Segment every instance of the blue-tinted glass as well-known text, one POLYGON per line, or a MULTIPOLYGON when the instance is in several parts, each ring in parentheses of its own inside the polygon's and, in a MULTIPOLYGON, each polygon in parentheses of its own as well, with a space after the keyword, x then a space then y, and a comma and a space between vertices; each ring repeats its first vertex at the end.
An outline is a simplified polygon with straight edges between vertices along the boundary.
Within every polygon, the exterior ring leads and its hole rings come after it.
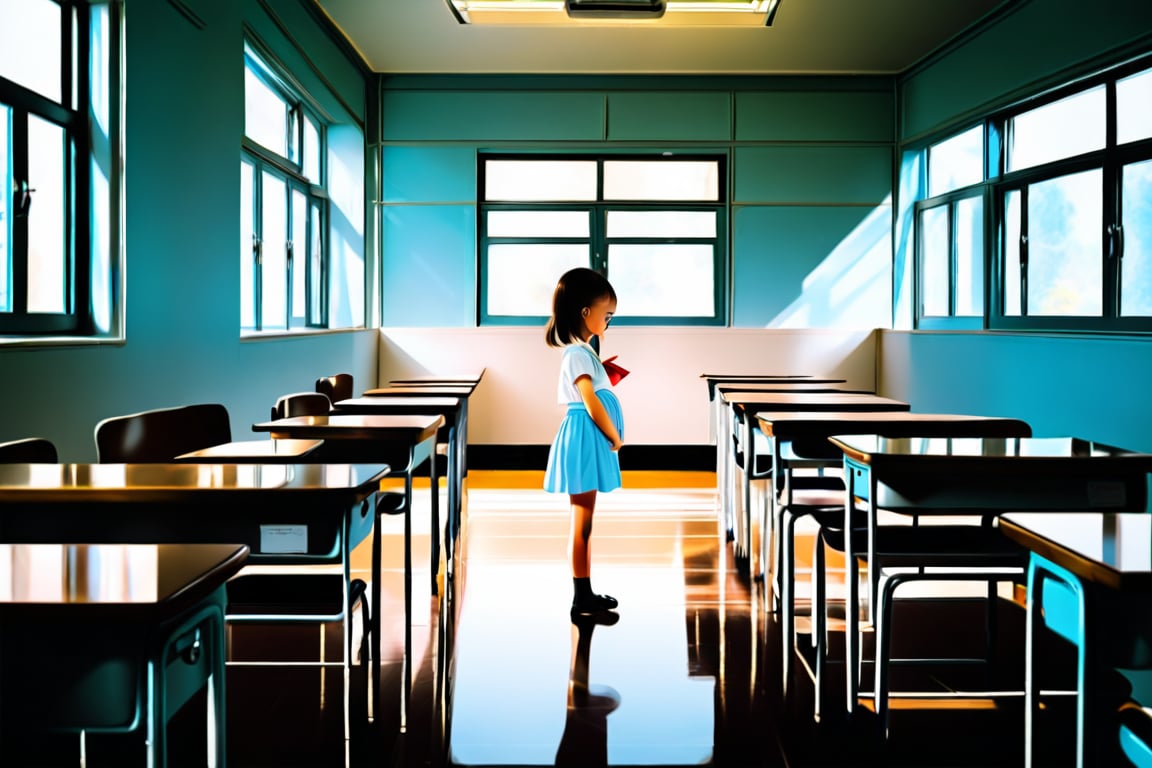
POLYGON ((1074 156, 1103 148, 1105 144, 1106 94, 1104 86, 1099 86, 1022 114, 1010 120, 1007 171, 1014 171, 1074 156))
POLYGON ((1103 259, 1101 254, 1102 202, 1102 171, 1090 170, 1030 185, 1028 203, 1028 314, 1054 316, 1100 316, 1102 312, 1103 259))
POLYGON ((928 196, 932 197, 952 190, 981 182, 984 178, 983 164, 984 152, 984 139, 983 126, 977 126, 932 146, 928 149, 928 196))
POLYGON ((1121 272, 1121 314, 1125 316, 1152 316, 1152 160, 1126 166, 1123 171, 1122 193, 1123 257, 1121 272))

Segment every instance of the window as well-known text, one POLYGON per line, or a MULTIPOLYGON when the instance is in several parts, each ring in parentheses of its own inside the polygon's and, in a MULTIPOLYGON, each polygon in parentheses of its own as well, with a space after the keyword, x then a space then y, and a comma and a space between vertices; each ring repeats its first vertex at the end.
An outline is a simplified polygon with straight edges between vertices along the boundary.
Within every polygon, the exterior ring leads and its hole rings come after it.
POLYGON ((1152 331, 1152 274, 1149 235, 1152 231, 1152 209, 1148 201, 1152 186, 1152 70, 1145 68, 1108 75, 1083 88, 1003 117, 1005 175, 995 186, 1000 211, 1001 301, 990 319, 994 327, 1072 330, 1152 331))
POLYGON ((927 186, 930 197, 917 205, 917 265, 918 327, 982 327, 984 312, 984 163, 985 151, 984 128, 981 124, 927 148, 927 186))
POLYGON ((106 174, 119 164, 110 159, 119 142, 109 138, 118 128, 120 116, 110 111, 119 100, 111 97, 118 43, 108 4, 63 0, 24 0, 0 3, 0 335, 28 337, 108 335, 116 331, 111 225, 112 191, 120 183, 106 174))
POLYGON ((941 327, 1122 332, 1152 332, 1152 72, 1147 60, 1096 76, 1006 112, 928 146, 923 150, 925 198, 914 203, 916 325, 924 329, 941 327))
POLYGON ((327 193, 323 182, 324 128, 318 116, 306 106, 305 99, 289 86, 287 78, 273 71, 250 45, 245 47, 245 133, 241 162, 241 332, 279 331, 327 327, 328 260, 326 250, 327 193))
POLYGON ((576 266, 592 267, 607 275, 621 299, 616 324, 721 324, 723 320, 726 209, 720 192, 724 187, 724 158, 712 156, 672 157, 511 157, 489 156, 481 159, 480 192, 481 324, 540 324, 550 315, 552 294, 560 274, 576 266))

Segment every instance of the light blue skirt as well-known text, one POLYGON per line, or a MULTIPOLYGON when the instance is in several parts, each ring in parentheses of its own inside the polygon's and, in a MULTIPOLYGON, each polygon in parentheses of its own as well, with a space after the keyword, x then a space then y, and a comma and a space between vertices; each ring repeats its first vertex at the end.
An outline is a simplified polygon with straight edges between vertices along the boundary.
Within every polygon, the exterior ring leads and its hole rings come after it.
MULTIPOLYGON (((551 445, 544 483, 544 490, 555 493, 577 494, 595 490, 607 492, 620 488, 622 484, 618 453, 611 451, 611 442, 596 425, 581 401, 568 404, 568 410, 551 445)), ((595 392, 623 440, 623 415, 619 402, 612 391, 604 389, 595 392)))

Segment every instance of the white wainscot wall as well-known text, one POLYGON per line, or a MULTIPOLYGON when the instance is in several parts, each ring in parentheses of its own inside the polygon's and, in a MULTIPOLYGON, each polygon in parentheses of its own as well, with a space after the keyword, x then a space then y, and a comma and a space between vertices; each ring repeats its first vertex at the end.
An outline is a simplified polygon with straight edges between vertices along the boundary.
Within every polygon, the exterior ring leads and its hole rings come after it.
MULTIPOLYGON (((612 328, 603 339, 602 357, 618 356, 617 362, 631 372, 616 388, 625 414, 625 443, 651 445, 697 445, 714 443, 711 413, 702 373, 812 375, 845 378, 848 388, 872 390, 876 385, 876 331, 688 328, 619 328, 612 328)), ((383 328, 380 335, 379 381, 422 375, 451 375, 486 370, 470 402, 469 442, 473 444, 519 445, 549 445, 565 410, 556 397, 560 350, 545 346, 542 328, 383 328)))

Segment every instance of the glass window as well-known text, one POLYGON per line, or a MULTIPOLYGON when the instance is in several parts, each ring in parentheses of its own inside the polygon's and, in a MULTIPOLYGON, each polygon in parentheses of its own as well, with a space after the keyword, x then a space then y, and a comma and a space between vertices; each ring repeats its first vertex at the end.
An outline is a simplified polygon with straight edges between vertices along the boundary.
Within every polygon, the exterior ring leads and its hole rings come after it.
POLYGON ((930 146, 928 150, 928 196, 933 197, 957 189, 979 183, 984 180, 984 129, 982 124, 939 143, 930 146))
POLYGON ((957 201, 954 210, 955 271, 954 294, 954 315, 964 317, 982 317, 984 313, 984 206, 982 197, 972 197, 957 201))
POLYGON ((726 208, 718 202, 724 166, 716 157, 667 159, 661 156, 624 158, 618 157, 575 159, 482 158, 482 183, 480 257, 482 323, 539 323, 550 315, 552 294, 560 274, 575 266, 591 267, 607 275, 623 300, 617 317, 626 323, 656 323, 721 324, 724 277, 726 208))
POLYGON ((115 273, 122 257, 115 221, 119 215, 118 178, 122 165, 119 140, 121 99, 113 92, 113 78, 121 71, 118 4, 72 0, 0 0, 0 337, 112 336, 120 331, 115 273))
POLYGON ((326 228, 328 195, 323 177, 325 127, 304 108, 302 95, 288 93, 272 81, 280 82, 250 45, 245 48, 245 143, 242 153, 240 272, 241 276, 241 329, 247 333, 323 327, 328 325, 326 228))
POLYGON ((1127 316, 1152 316, 1152 159, 1126 166, 1123 170, 1121 198, 1122 202, 1122 227, 1119 231, 1118 248, 1122 256, 1120 298, 1120 314, 1127 316))
POLYGON ((719 167, 715 161, 655 161, 649 160, 617 161, 609 160, 604 162, 604 199, 609 200, 653 201, 658 200, 693 201, 717 201, 719 197, 719 167))
POLYGON ((1103 218, 1102 191, 1102 170, 1091 170, 1054 178, 1028 185, 1019 204, 1011 205, 1011 211, 1019 220, 1010 221, 1011 229, 1022 234, 1018 283, 1005 282, 1005 292, 1022 292, 1022 314, 1030 316, 1100 316, 1103 311, 1103 267, 1101 225, 1103 218))
POLYGON ((1011 118, 1008 125, 1007 171, 1015 171, 1105 148, 1106 133, 1106 88, 1102 85, 1029 111, 1011 118))
POLYGON ((944 205, 925 210, 921 213, 919 226, 921 254, 920 258, 921 296, 921 311, 923 316, 936 317, 945 317, 950 315, 950 243, 948 221, 949 206, 944 205))
POLYGON ((63 17, 61 6, 53 0, 1 0, 0 5, 0 75, 56 103, 62 103, 61 79, 63 52, 61 46, 63 17))
POLYGON ((597 165, 594 161, 548 160, 489 160, 484 163, 484 184, 483 199, 488 202, 509 201, 529 202, 534 201, 593 201, 597 199, 597 165))
POLYGON ((1122 143, 1152 138, 1152 69, 1119 80, 1116 85, 1117 97, 1117 142, 1122 143))

